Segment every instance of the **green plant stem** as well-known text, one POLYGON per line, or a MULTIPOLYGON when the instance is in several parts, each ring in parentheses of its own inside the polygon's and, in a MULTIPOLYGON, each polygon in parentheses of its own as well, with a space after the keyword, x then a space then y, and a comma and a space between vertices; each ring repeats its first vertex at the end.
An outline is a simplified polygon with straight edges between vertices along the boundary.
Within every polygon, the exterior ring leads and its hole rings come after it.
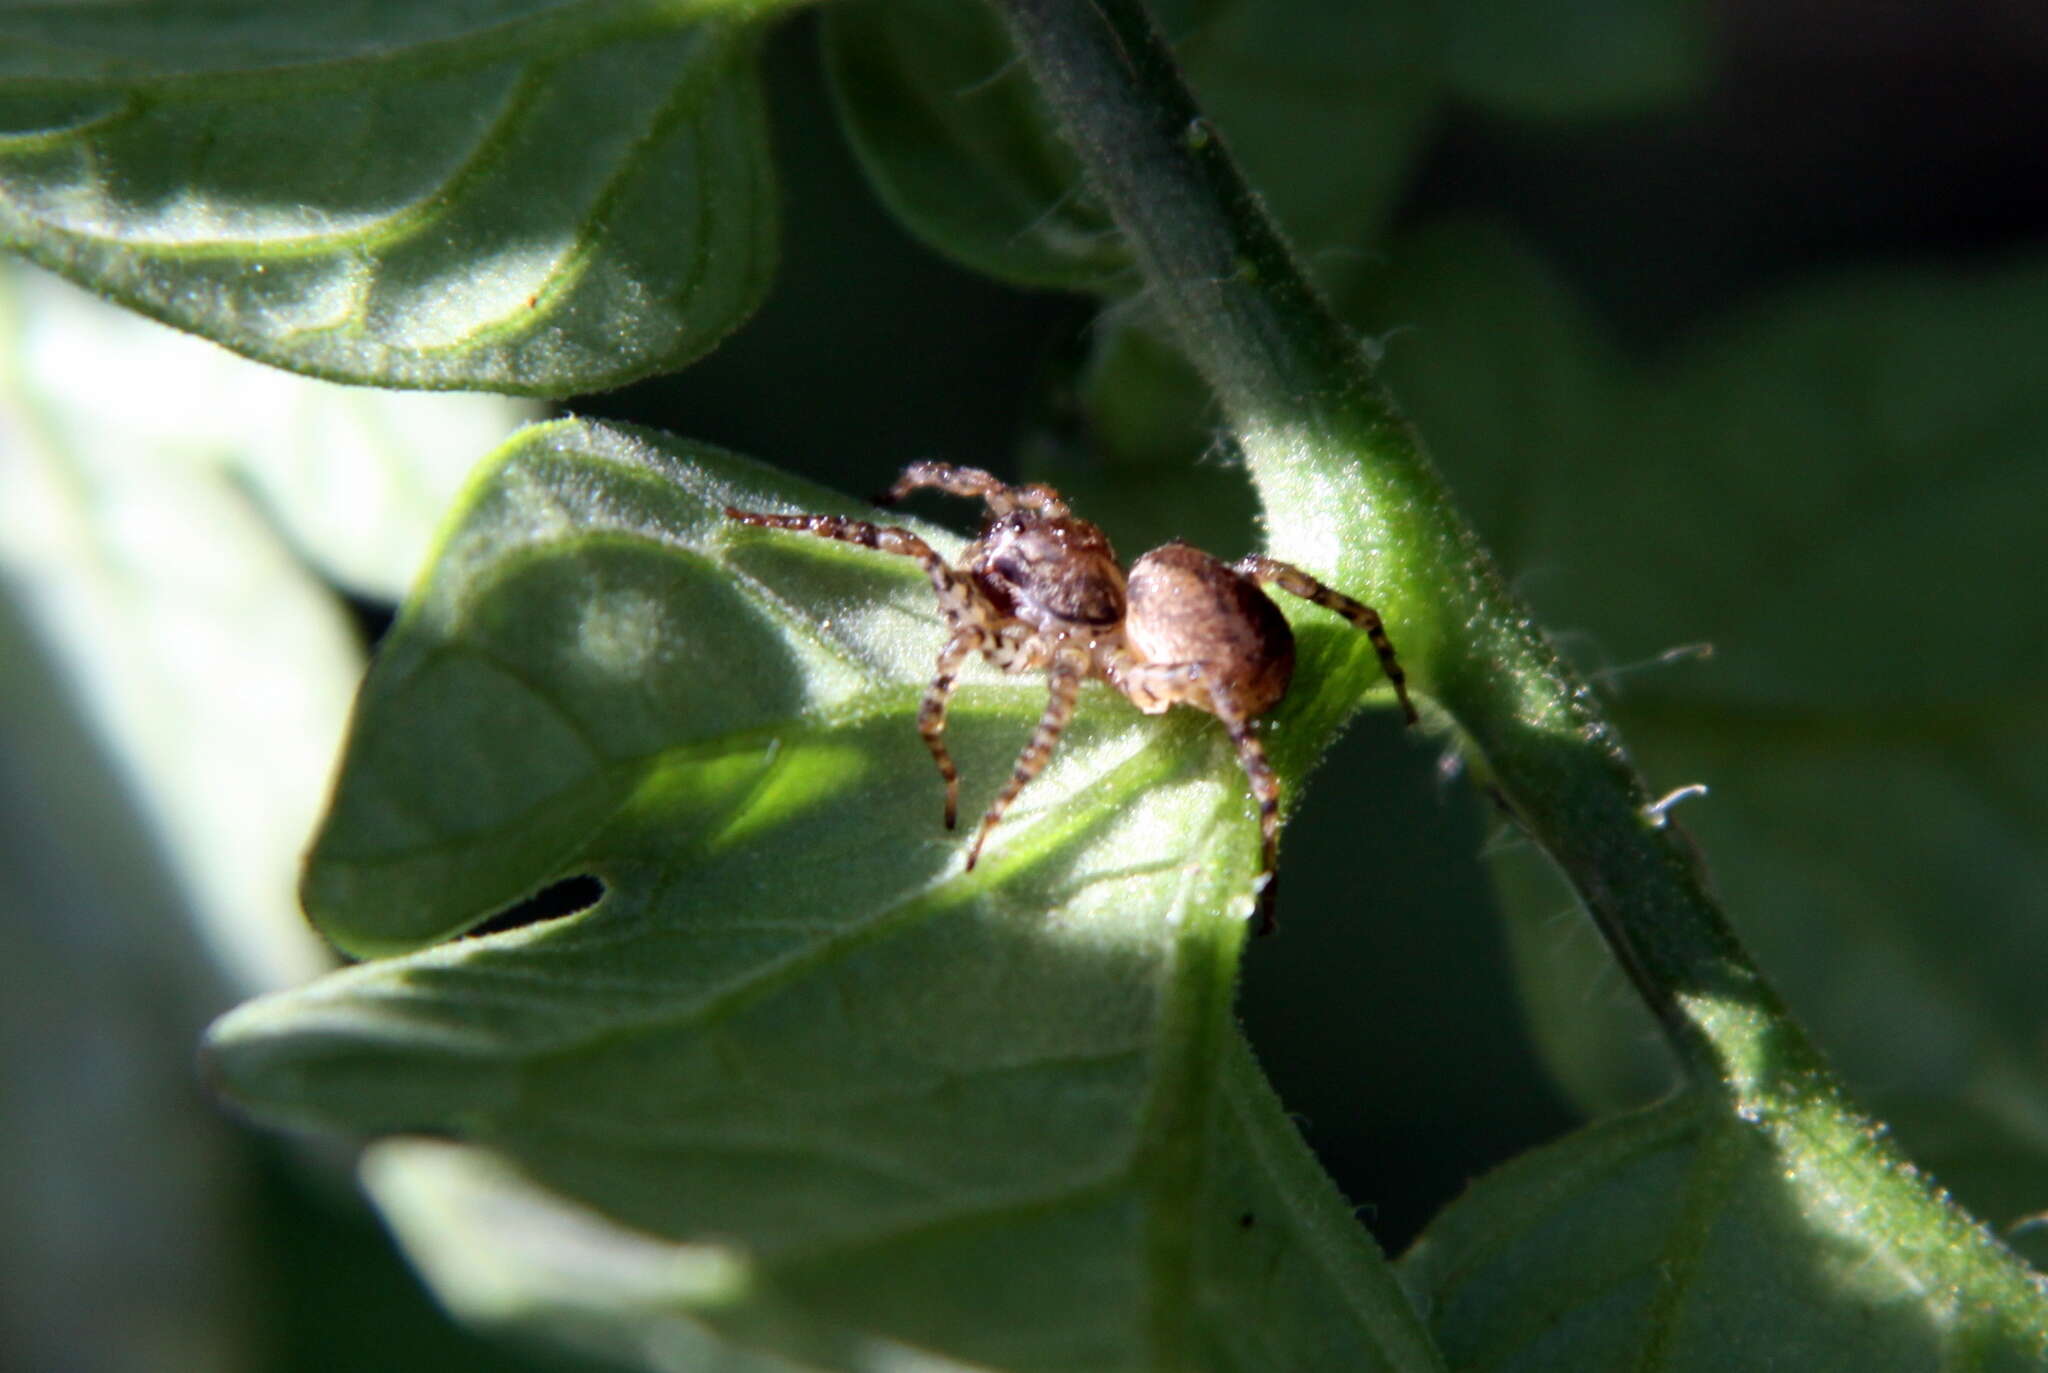
MULTIPOLYGON (((1376 380, 1367 354, 1320 301, 1214 130, 1202 117, 1141 0, 993 0, 1099 195, 1132 243, 1152 302, 1215 391, 1246 455, 1286 555, 1335 574, 1399 573, 1376 590, 1416 683, 1461 733, 1468 761, 1562 870, 1635 987, 1654 1012, 1695 1091, 1719 1094, 1730 1112, 1788 1161, 1826 1163, 1812 1197, 1822 1205, 1881 1209, 1898 1257, 2013 1314, 2007 1331, 2040 1346, 2041 1282, 1976 1222, 1923 1181, 1876 1126, 1859 1113, 1735 937, 1710 892, 1698 853, 1656 805, 1586 683, 1563 661, 1501 581, 1415 439, 1376 380)), ((1290 728, 1337 722, 1291 717, 1290 728)))
POLYGON ((1354 563, 1403 572, 1384 598, 1415 679, 1463 734, 1469 760, 1566 874, 1696 1083, 1717 1083, 1754 1111, 1835 1092, 1812 1047, 1742 949, 1708 892, 1698 857, 1677 827, 1665 823, 1586 684, 1564 663, 1502 583, 1409 429, 1374 378, 1367 353, 1320 301, 1215 130, 1203 119, 1151 17, 1136 0, 995 0, 1041 90, 1139 259, 1150 299, 1217 394, 1270 510, 1286 512, 1287 554, 1333 570, 1354 563), (1366 550, 1344 535, 1362 521, 1373 534, 1366 550))

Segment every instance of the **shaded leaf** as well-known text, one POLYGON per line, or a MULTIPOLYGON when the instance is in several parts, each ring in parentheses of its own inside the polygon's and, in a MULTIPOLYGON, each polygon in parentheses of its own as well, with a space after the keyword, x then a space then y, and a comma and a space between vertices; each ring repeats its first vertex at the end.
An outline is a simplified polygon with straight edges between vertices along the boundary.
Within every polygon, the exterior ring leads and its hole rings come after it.
MULTIPOLYGON (((2034 971, 2042 965, 2042 822, 2044 630, 2036 599, 2012 594, 2031 579, 2048 413, 2032 364, 2048 350, 2048 273, 2032 263, 1983 272, 1866 276, 1767 301, 1719 324, 1690 349, 1654 367, 1626 370, 1537 262, 1501 235, 1467 226, 1437 230, 1410 244, 1375 310, 1416 330, 1389 343, 1393 377, 1537 600, 1564 608, 1574 648, 1607 667, 1617 713, 1655 778, 1712 787, 1674 813, 1702 842, 1735 924, 1850 1080, 1879 1104, 1900 1106, 1904 1144, 1998 1229, 2042 1210, 2048 1157, 2037 1122, 2048 1105, 2047 1025, 2034 971)), ((1546 863, 1504 844, 1495 862, 1539 1035, 1561 1080, 1590 1103, 1641 1100, 1670 1077, 1660 1037, 1546 863)))
MULTIPOLYGON (((1589 8, 1545 0, 1493 0, 1481 6, 1408 0, 1362 5, 1341 0, 1169 0, 1153 7, 1199 100, 1318 278, 1334 286, 1363 271, 1445 102, 1462 97, 1515 115, 1601 117, 1669 103, 1696 90, 1706 68, 1705 27, 1690 0, 1589 8)), ((1024 285, 1119 293, 1136 288, 1128 253, 1044 115, 1042 105, 991 10, 944 0, 851 0, 828 7, 824 26, 826 62, 846 129, 873 187, 894 214, 925 242, 977 270, 1024 285)))
MULTIPOLYGON (((1694 348, 1651 371, 1624 372, 1535 264, 1493 236, 1458 228, 1412 245, 1384 311, 1411 322, 1422 344, 1392 343, 1394 378, 1540 601, 1570 607, 1576 645, 1609 669, 1620 712, 1644 756, 1714 790, 1678 813, 1703 839, 1738 924, 1855 1077, 1947 1092, 1970 1054, 2040 1075, 2041 1003, 2024 984, 2038 941, 2042 805, 2033 802, 2039 690, 2048 638, 2033 600, 2004 592, 2029 580, 2048 409, 2030 365, 2048 346, 2041 324, 2048 273, 2028 264, 1986 274, 1874 277, 1806 291, 1724 322, 1694 348), (1710 641, 1712 661, 1658 655, 1710 641)), ((1625 1046, 1640 1038, 1611 1022, 1583 1036, 1625 1046)), ((1547 983, 1584 993, 1590 971, 1580 963, 1547 983)), ((1532 928, 1531 951, 1559 941, 1532 928)))
POLYGON ((1426 0, 1387 0, 1367 5, 1344 0, 1234 0, 1162 17, 1205 115, 1224 135, 1258 191, 1319 280, 1336 282, 1367 264, 1438 114, 1442 86, 1437 61, 1437 7, 1426 0))
POLYGON ((2038 1367, 2048 1352, 2048 1286, 2011 1265, 1986 1261, 1954 1224, 1931 1227, 1919 1206, 1898 1207, 1919 1185, 1872 1170, 1873 1159, 1835 1153, 1827 1131, 1770 1130, 1722 1112, 1716 1101, 1687 1099, 1607 1121, 1505 1167, 1443 1213, 1403 1262, 1403 1275, 1426 1308, 1452 1368, 1502 1370, 1633 1368, 1720 1370, 1796 1362, 1800 1368, 1913 1371, 1954 1366, 2014 1371, 2038 1367))
POLYGON ((455 8, 377 2, 311 7, 243 3, 75 6, 9 11, 0 21, 0 241, 124 304, 281 367, 352 382, 561 395, 613 385, 690 360, 747 317, 764 289, 772 255, 773 208, 754 59, 760 19, 778 7, 749 0, 672 7, 608 1, 504 0, 455 8))
POLYGON ((1446 28, 1445 76, 1460 97, 1507 114, 1540 118, 1613 116, 1661 105, 1696 92, 1709 72, 1709 23, 1703 7, 1691 0, 1461 0, 1442 7, 1446 28))
MULTIPOLYGON (((1092 687, 1070 738, 968 875, 938 820, 940 786, 911 721, 940 636, 927 583, 907 559, 730 524, 723 503, 847 510, 845 502, 714 450, 567 422, 527 431, 479 486, 367 682, 333 809, 307 870, 307 904, 324 933, 357 953, 401 953, 246 1006, 215 1026, 210 1057, 230 1093, 267 1116, 331 1128, 452 1132, 498 1151, 533 1183, 655 1237, 736 1242, 740 1297, 676 1297, 677 1313, 797 1359, 877 1338, 1003 1367, 1059 1369, 1296 1364, 1431 1368, 1406 1306, 1236 1045, 1227 1010, 1258 846, 1251 807, 1222 733, 1202 716, 1151 722, 1092 687), (595 875, 604 896, 576 915, 427 948, 541 886, 575 872, 595 875), (1285 1300, 1295 1317, 1247 1335, 1248 1312, 1285 1300)), ((970 816, 993 790, 1042 705, 1043 685, 977 671, 956 699, 952 731, 970 816)))
POLYGON ((1050 127, 1035 91, 990 7, 942 0, 842 0, 826 9, 822 31, 826 67, 844 128, 874 191, 894 215, 923 241, 975 269, 1022 285, 1105 291, 1132 280, 1129 256, 1105 213, 1084 192, 1078 165, 1050 127))
POLYGON ((2043 957, 2048 751, 2042 683, 2048 680, 2048 622, 2037 597, 2013 596, 2038 566, 2037 511, 2048 494, 2048 405, 2029 360, 2048 354, 2048 270, 2026 266, 1975 280, 1932 276, 1847 283, 1767 307, 1643 383, 1640 400, 1605 438, 1615 453, 1658 452, 1657 462, 1615 462, 1597 497, 1617 514, 1599 521, 1608 567, 1646 565, 1649 529, 1714 550, 1708 557, 1664 561, 1653 596, 1646 579, 1622 577, 1606 596, 1584 598, 1607 652, 1625 662, 1650 658, 1673 640, 1713 642, 1713 665, 1624 678, 1623 712, 1647 760, 1716 789, 1683 817, 1707 845, 1743 931, 1852 1076, 1887 1092, 1994 1095, 2021 1119, 2048 1110, 2048 1012, 2031 971, 2043 957))
MULTIPOLYGON (((831 7, 825 20, 826 55, 843 119, 871 182, 890 209, 926 242, 981 271, 1022 284, 1110 292, 1135 287, 1127 251, 1084 185, 1078 164, 1052 130, 1035 91, 991 10, 937 0, 859 0, 831 7)), ((1288 4, 1275 0, 1188 0, 1159 7, 1200 98, 1291 229, 1311 250, 1352 249, 1379 229, 1430 112, 1435 87, 1429 15, 1423 5, 1288 4)), ((1322 264, 1334 273, 1350 262, 1335 256, 1322 264)))

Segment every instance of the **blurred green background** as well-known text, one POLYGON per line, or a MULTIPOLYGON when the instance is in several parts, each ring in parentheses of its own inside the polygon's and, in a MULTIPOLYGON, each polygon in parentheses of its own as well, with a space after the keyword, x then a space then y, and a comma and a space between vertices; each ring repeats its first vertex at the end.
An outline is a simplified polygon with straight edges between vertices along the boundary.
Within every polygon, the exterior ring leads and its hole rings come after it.
MULTIPOLYGON (((2044 897, 2042 524, 2048 498, 2048 18, 2025 3, 1667 6, 1657 31, 1626 6, 1569 7, 1577 24, 1527 26, 1546 6, 1470 3, 1385 137, 1396 150, 1357 193, 1385 203, 1291 225, 1342 307, 1385 347, 1391 376, 1512 579, 1608 690, 1657 785, 1714 787, 1684 808, 1766 969, 1912 1151, 2000 1227, 2048 1210, 2044 897)), ((124 342, 123 323, 52 324, 76 305, 21 276, 0 297, 8 337, 0 450, 0 805, 2 1215, 0 1366, 39 1369, 368 1369, 559 1366, 454 1330, 432 1309, 353 1192, 344 1150, 244 1131, 212 1108, 191 1064, 198 1028, 250 991, 308 977, 323 956, 288 912, 293 853, 315 810, 354 674, 424 548, 437 507, 518 410, 483 400, 444 427, 411 402, 279 390, 201 344, 124 342), (316 547, 293 510, 359 502, 368 536, 316 547), (383 482, 336 493, 341 466, 383 482)), ((1659 1049, 1568 907, 1433 748, 1374 715, 1331 752, 1287 834, 1284 930, 1249 950, 1241 1015, 1285 1102, 1382 1243, 1395 1252, 1474 1174, 1660 1083, 1659 1049)), ((771 100, 784 183, 785 263, 767 308, 696 368, 570 406, 723 444, 857 493, 880 490, 906 460, 938 457, 1056 481, 1130 553, 1175 533, 1231 555, 1254 546, 1253 511, 1197 393, 1142 333, 1143 308, 992 285, 915 242, 875 201, 837 125, 807 15, 770 46, 771 100)), ((1243 152, 1283 209, 1330 178, 1325 141, 1246 129, 1243 152)), ((2039 1230, 2009 1231, 2040 1262, 2039 1230)))

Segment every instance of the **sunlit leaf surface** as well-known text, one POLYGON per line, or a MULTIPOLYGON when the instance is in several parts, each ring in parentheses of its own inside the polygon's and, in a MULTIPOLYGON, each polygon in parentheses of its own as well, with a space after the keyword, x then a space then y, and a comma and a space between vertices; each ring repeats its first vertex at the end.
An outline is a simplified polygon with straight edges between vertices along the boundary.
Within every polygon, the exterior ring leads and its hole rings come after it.
MULTIPOLYGON (((941 632, 916 566, 865 549, 730 524, 722 504, 851 511, 843 500, 718 452, 616 430, 562 423, 527 432, 480 483, 366 685, 333 810, 309 863, 305 892, 314 920, 344 949, 390 956, 243 1008, 216 1026, 210 1058, 229 1092, 264 1115, 342 1129, 454 1133, 498 1151, 530 1181, 651 1236, 732 1245, 738 1296, 674 1298, 730 1338, 805 1358, 859 1335, 1007 1368, 1135 1368, 1184 1359, 1213 1368, 1434 1366, 1409 1311, 1238 1046, 1227 1010, 1258 851, 1251 807, 1220 729, 1192 713, 1149 723, 1108 691, 1090 687, 1072 736, 969 873, 939 818, 940 787, 912 720, 941 632), (568 916, 439 944, 537 889, 575 874, 603 883, 596 905, 568 916)), ((970 816, 993 791, 1042 705, 1043 685, 976 672, 956 699, 953 731, 970 816)))
POLYGON ((241 2, 39 7, 0 12, 0 241, 122 303, 276 365, 353 382, 559 395, 616 384, 700 355, 748 314, 764 288, 772 259, 773 198, 753 56, 763 19, 779 6, 748 0, 661 5, 624 0, 520 1, 422 6, 388 0, 321 6, 241 2))

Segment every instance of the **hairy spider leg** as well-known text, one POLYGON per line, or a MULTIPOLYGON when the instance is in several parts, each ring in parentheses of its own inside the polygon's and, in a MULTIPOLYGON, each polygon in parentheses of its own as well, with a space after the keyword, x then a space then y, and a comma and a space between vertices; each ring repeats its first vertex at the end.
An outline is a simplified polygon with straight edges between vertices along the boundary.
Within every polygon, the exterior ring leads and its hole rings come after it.
POLYGON ((1068 518, 1072 514, 1063 500, 1050 487, 1040 484, 1010 486, 985 470, 932 461, 922 461, 908 465, 895 484, 875 502, 882 505, 892 505, 918 489, 933 488, 964 498, 984 500, 991 514, 999 517, 1018 509, 1033 509, 1050 518, 1068 518))
POLYGON ((1212 693, 1216 715, 1224 723, 1258 807, 1262 839, 1262 863, 1255 930, 1258 935, 1270 934, 1277 926, 1278 863, 1277 865, 1280 786, 1251 720, 1226 708, 1222 693, 1212 693))
POLYGON ((758 527, 792 531, 908 557, 920 562, 937 595, 942 616, 954 627, 974 622, 974 612, 980 610, 993 620, 1001 617, 970 579, 955 571, 923 540, 906 529, 832 515, 799 514, 793 515, 745 511, 726 505, 723 512, 734 521, 758 527))
POLYGON ((1258 807, 1262 839, 1262 858, 1255 933, 1265 935, 1276 929, 1278 832, 1281 789, 1252 720, 1230 706, 1227 693, 1215 689, 1208 670, 1202 663, 1144 663, 1127 660, 1116 664, 1111 681, 1143 708, 1158 714, 1174 703, 1191 705, 1215 715, 1224 725, 1258 807), (1198 688, 1205 700, 1197 699, 1190 687, 1198 688))
POLYGON ((1081 685, 1091 671, 1092 663, 1087 651, 1061 644, 1051 651, 1047 665, 1048 702, 1033 735, 1017 759, 1011 775, 985 813, 967 854, 966 869, 973 870, 984 843, 1024 787, 1042 771, 1073 715, 1081 685))
POLYGON ((1393 687, 1409 725, 1417 724, 1420 718, 1407 692, 1406 676, 1377 611, 1326 586, 1292 565, 1263 555, 1252 555, 1236 565, 1238 572, 1260 583, 1275 585, 1297 597, 1338 613, 1367 634, 1381 663, 1384 674, 1393 687))
MULTIPOLYGON (((946 786, 946 829, 956 827, 961 799, 961 776, 946 745, 946 705, 962 663, 977 652, 1005 672, 1027 672, 1045 662, 1035 640, 1022 625, 1000 623, 1005 619, 970 576, 953 571, 925 540, 893 525, 875 525, 836 514, 780 514, 725 506, 726 518, 762 529, 782 529, 916 558, 938 593, 938 611, 953 633, 938 654, 938 667, 918 709, 918 728, 946 786)), ((984 821, 969 856, 969 868, 996 820, 1017 794, 1013 788, 984 821)))
POLYGON ((992 639, 980 625, 969 623, 958 627, 938 655, 936 672, 919 707, 918 727, 940 773, 945 787, 944 824, 948 831, 956 828, 959 784, 957 770, 944 741, 947 704, 961 666, 970 657, 991 647, 992 639))

